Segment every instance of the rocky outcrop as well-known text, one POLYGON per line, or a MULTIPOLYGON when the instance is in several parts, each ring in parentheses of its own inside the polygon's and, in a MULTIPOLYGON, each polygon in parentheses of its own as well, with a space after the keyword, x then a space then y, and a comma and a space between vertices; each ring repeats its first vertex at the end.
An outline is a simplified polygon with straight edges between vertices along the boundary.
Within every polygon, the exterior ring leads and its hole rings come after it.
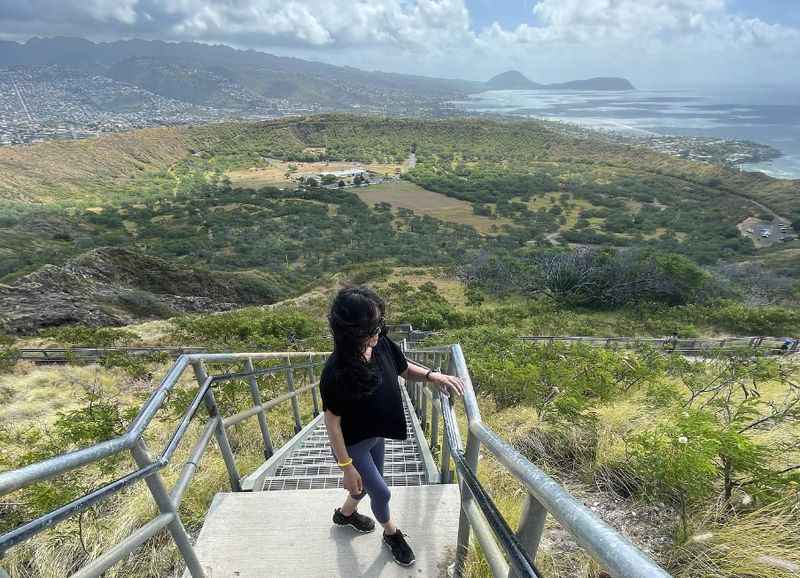
POLYGON ((86 253, 62 266, 46 265, 35 272, 20 278, 10 285, 0 285, 0 329, 10 334, 28 334, 43 328, 67 324, 104 325, 124 325, 145 319, 162 318, 184 313, 222 311, 248 304, 271 303, 283 296, 263 278, 253 274, 211 272, 177 266, 169 261, 120 248, 101 248, 86 253))

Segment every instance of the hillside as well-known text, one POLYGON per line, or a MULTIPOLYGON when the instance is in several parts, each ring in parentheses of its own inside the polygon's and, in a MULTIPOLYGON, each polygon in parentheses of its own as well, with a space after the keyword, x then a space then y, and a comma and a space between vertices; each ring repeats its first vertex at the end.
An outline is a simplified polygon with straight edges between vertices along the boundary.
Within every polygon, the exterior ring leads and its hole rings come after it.
MULTIPOLYGON (((773 220, 776 213, 788 221, 798 210, 798 183, 685 160, 587 136, 564 133, 557 124, 534 121, 389 119, 365 116, 325 115, 260 122, 225 123, 143 131, 85 141, 8 148, 0 168, 0 223, 0 278, 8 285, 46 265, 60 266, 88 250, 103 247, 128 248, 184 266, 236 272, 256 270, 268 275, 277 286, 300 291, 347 267, 389 266, 433 266, 460 267, 483 254, 521 257, 550 248, 600 248, 649 250, 683 255, 707 267, 744 260, 763 261, 777 278, 770 286, 788 288, 797 274, 779 255, 796 250, 796 242, 781 243, 769 249, 758 249, 740 225, 754 219, 773 220), (363 163, 377 182, 366 187, 305 185, 299 175, 323 172, 328 163, 339 170, 363 163)), ((783 288, 779 301, 792 298, 783 288)))
POLYGON ((0 331, 11 334, 26 334, 44 328, 68 324, 80 324, 90 326, 118 326, 153 317, 168 317, 183 313, 227 310, 244 304, 269 303, 278 300, 284 293, 261 276, 251 274, 210 272, 178 266, 165 260, 118 248, 104 248, 91 251, 60 266, 48 265, 7 285, 0 285, 0 331))
MULTIPOLYGON (((485 424, 558 482, 598 516, 652 556, 675 578, 760 576, 766 578, 789 578, 800 561, 798 499, 798 365, 787 358, 729 354, 697 360, 650 348, 628 350, 556 343, 539 345, 518 339, 523 334, 661 335, 681 319, 697 321, 719 308, 686 306, 657 309, 625 307, 611 311, 557 304, 540 296, 502 295, 460 280, 437 268, 396 268, 365 279, 387 302, 389 323, 412 322, 417 328, 437 331, 424 345, 460 343, 485 424)), ((170 369, 173 360, 161 355, 139 356, 119 354, 92 365, 36 366, 26 363, 0 365, 0 465, 6 470, 120 435, 170 369)), ((111 329, 68 328, 46 332, 49 343, 60 345, 186 345, 237 351, 329 351, 330 340, 324 319, 337 284, 299 304, 182 317, 159 323, 156 339, 151 324, 111 329)), ((89 535, 94 551, 104 551, 153 518, 152 500, 142 483, 96 508, 95 516, 74 517, 9 550, 3 564, 15 575, 62 576, 93 558, 80 545, 89 535)), ((86 468, 15 493, 1 502, 0 531, 6 531, 85 493, 86 489, 130 473, 130 462, 121 460, 86 468)), ((228 488, 224 460, 211 450, 187 490, 181 507, 188 531, 196 537, 215 494, 228 488)), ((557 524, 545 526, 537 564, 544 575, 583 576, 593 563, 557 524)), ((165 536, 122 560, 114 570, 129 578, 146 578, 183 573, 173 542, 165 536)), ((494 459, 481 459, 476 474, 503 515, 514 528, 524 501, 518 484, 494 459)), ((170 442, 179 418, 196 395, 197 385, 190 379, 179 382, 147 431, 148 444, 159 449, 170 442)), ((253 418, 228 430, 239 471, 246 475, 263 463, 262 433, 253 418)), ((250 383, 242 378, 213 385, 220 414, 227 419, 251 408, 250 383)), ((270 437, 276 450, 296 433, 290 404, 286 401, 268 411, 270 437)), ((281 377, 261 376, 255 381, 264 402, 283 396, 290 385, 281 377)), ((470 547, 466 577, 487 578, 490 574, 480 548, 470 547)), ((190 459, 192 446, 204 431, 194 423, 173 461, 179 465, 190 459)), ((308 391, 295 405, 305 424, 317 414, 308 391)), ((718 316, 719 328, 742 321, 741 309, 718 316)), ((216 373, 237 372, 241 364, 208 365, 216 373)), ((462 401, 453 397, 460 427, 465 427, 462 401)), ((180 474, 165 468, 170 486, 180 474)), ((298 370, 293 386, 307 378, 298 370)), ((755 323, 762 313, 752 310, 755 323)))
POLYGON ((185 158, 191 153, 184 128, 160 128, 104 135, 97 138, 66 142, 51 142, 0 148, 0 200, 5 201, 36 202, 80 201, 89 198, 108 200, 107 193, 110 189, 123 189, 130 180, 144 173, 166 169, 175 162, 185 158))

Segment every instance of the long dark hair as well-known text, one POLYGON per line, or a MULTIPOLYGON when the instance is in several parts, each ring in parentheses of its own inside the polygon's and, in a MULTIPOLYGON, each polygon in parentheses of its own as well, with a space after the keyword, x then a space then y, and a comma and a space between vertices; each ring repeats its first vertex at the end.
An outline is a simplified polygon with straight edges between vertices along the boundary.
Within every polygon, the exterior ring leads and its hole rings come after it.
POLYGON ((357 399, 371 393, 378 384, 378 375, 368 363, 364 355, 364 343, 377 328, 381 326, 385 313, 385 303, 373 290, 365 286, 354 286, 341 289, 333 301, 328 318, 334 341, 335 370, 336 382, 344 398, 357 399))

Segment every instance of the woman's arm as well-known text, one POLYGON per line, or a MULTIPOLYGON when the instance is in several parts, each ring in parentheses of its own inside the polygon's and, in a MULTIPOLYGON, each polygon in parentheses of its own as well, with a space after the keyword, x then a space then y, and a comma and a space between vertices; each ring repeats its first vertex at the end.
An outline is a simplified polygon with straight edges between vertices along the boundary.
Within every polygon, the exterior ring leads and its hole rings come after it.
MULTIPOLYGON (((439 384, 441 391, 446 393, 448 389, 458 393, 458 395, 463 395, 464 384, 461 378, 434 371, 429 376, 426 381, 439 384)), ((408 367, 401 375, 405 380, 426 382, 425 377, 429 370, 422 367, 408 360, 408 367)))
POLYGON ((334 414, 329 410, 324 411, 324 420, 326 427, 328 436, 337 458, 337 462, 345 462, 349 460, 349 456, 346 449, 341 428, 341 417, 334 414))
MULTIPOLYGON (((341 417, 334 414, 329 410, 324 411, 324 419, 329 439, 332 446, 338 462, 343 463, 350 460, 343 437, 341 426, 341 417)), ((351 494, 361 494, 363 490, 363 484, 361 476, 351 462, 348 466, 343 467, 343 485, 351 494)))

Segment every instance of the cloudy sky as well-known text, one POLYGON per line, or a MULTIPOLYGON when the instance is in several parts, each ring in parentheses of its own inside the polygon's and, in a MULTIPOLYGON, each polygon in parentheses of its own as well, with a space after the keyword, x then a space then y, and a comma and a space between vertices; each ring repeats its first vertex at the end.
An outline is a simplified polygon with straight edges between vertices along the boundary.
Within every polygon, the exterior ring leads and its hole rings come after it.
POLYGON ((34 35, 75 35, 101 41, 135 37, 224 43, 229 45, 371 69, 480 80, 514 67, 536 81, 549 82, 592 76, 625 76, 641 87, 690 86, 701 84, 800 84, 800 0, 0 0, 0 38, 22 41, 34 35))

